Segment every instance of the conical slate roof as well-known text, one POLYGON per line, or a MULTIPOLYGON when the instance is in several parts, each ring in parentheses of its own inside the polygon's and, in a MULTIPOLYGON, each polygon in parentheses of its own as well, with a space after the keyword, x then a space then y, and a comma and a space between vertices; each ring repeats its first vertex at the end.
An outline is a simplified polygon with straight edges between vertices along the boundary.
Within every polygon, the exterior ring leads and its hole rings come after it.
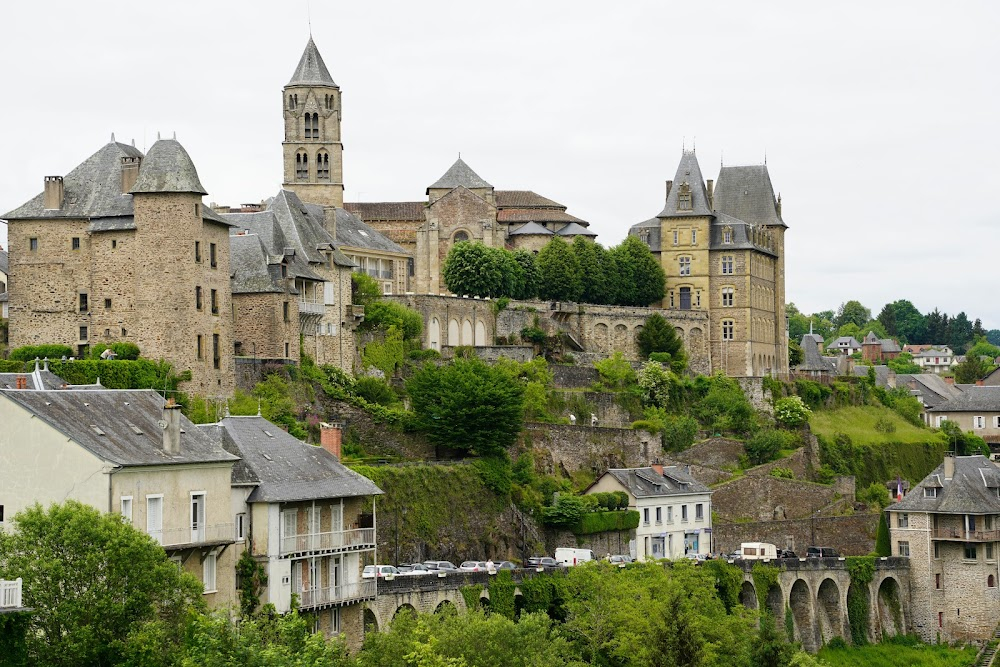
POLYGON ((492 188, 493 186, 484 180, 477 174, 460 158, 459 158, 438 181, 428 187, 428 189, 451 189, 456 187, 463 186, 469 189, 482 188, 492 188))
POLYGON ((708 199, 704 181, 696 155, 694 151, 684 151, 675 176, 663 210, 658 217, 699 216, 711 215, 712 211, 708 204, 708 199), (690 188, 690 207, 679 208, 679 202, 680 193, 685 186, 690 188))
POLYGON ((200 182, 196 169, 189 155, 179 142, 173 139, 161 140, 155 142, 142 162, 137 180, 131 191, 132 194, 141 193, 184 192, 206 195, 207 192, 200 182))
POLYGON ((306 85, 319 85, 336 87, 337 85, 332 78, 311 36, 309 40, 292 77, 287 86, 306 85))

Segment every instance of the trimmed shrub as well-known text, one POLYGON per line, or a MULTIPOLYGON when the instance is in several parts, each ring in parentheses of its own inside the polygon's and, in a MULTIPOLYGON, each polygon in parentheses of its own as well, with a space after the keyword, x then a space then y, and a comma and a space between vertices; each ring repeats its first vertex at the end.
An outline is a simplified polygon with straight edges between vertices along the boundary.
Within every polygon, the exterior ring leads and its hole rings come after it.
POLYGON ((47 345, 23 346, 12 350, 8 359, 15 361, 30 361, 36 358, 43 359, 58 360, 64 357, 69 357, 74 355, 73 349, 66 345, 49 344, 47 345))
POLYGON ((106 349, 110 348, 115 355, 117 360, 137 360, 140 356, 140 349, 137 344, 126 342, 117 342, 110 345, 102 344, 94 345, 91 349, 90 359, 101 359, 102 354, 106 349))
POLYGON ((618 531, 633 530, 638 527, 640 518, 639 512, 632 510, 616 511, 595 512, 584 514, 580 520, 572 529, 575 535, 583 535, 609 531, 618 531))
POLYGON ((371 403, 388 406, 396 402, 396 397, 395 393, 386 381, 380 378, 371 376, 361 376, 356 379, 354 385, 354 390, 357 395, 371 403))

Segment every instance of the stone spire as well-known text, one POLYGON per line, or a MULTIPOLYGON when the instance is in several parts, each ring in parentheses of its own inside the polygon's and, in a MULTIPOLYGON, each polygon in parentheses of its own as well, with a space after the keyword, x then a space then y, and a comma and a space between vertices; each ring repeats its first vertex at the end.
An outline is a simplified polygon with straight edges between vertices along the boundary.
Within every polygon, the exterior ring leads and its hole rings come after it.
POLYGON ((292 78, 286 86, 324 86, 337 87, 324 62, 311 35, 292 78))

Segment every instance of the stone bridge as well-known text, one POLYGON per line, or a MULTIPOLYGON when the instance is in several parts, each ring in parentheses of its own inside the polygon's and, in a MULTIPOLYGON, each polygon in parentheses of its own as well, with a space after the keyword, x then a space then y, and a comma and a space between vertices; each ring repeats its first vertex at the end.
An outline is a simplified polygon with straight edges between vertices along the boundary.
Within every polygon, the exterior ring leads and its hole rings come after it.
MULTIPOLYGON (((791 611, 795 640, 801 642, 805 649, 813 652, 836 635, 850 640, 848 596, 853 586, 843 558, 813 558, 767 561, 733 561, 745 573, 739 600, 748 608, 757 611, 760 599, 782 627, 786 608, 791 611), (777 571, 776 582, 758 596, 752 572, 754 562, 760 562, 777 571)), ((450 573, 444 576, 397 577, 391 581, 379 580, 376 600, 368 603, 365 610, 365 627, 383 630, 400 611, 438 612, 447 609, 464 612, 468 609, 461 588, 474 585, 482 585, 481 598, 489 598, 488 588, 491 575, 484 573, 450 573)), ((909 559, 893 557, 876 559, 873 579, 860 594, 867 595, 869 611, 868 634, 871 641, 906 632, 910 625, 909 559)), ((515 583, 538 574, 532 570, 513 571, 515 583)))

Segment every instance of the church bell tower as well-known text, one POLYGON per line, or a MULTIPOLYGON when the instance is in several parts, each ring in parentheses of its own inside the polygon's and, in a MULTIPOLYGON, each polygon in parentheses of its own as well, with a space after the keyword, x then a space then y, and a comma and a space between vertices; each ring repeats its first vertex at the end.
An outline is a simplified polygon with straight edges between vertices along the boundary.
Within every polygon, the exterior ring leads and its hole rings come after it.
POLYGON ((329 207, 343 207, 343 182, 341 128, 341 91, 331 76, 313 40, 311 35, 294 74, 283 90, 284 140, 283 144, 284 188, 294 191, 303 201, 329 207))

